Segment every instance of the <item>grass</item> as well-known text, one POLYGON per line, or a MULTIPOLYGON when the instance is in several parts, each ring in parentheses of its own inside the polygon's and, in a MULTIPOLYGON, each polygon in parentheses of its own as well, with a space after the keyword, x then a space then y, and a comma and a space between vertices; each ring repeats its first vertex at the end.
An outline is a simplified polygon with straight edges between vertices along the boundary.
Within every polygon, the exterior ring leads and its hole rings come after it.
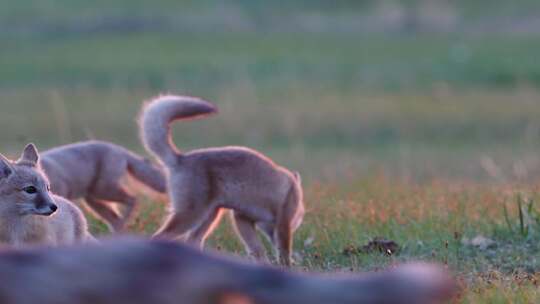
MULTIPOLYGON (((537 303, 540 299, 539 285, 540 273, 540 193, 536 184, 487 184, 443 181, 432 181, 428 183, 416 183, 396 181, 381 175, 350 179, 347 183, 324 183, 313 182, 305 185, 307 213, 304 223, 295 236, 295 256, 298 270, 321 272, 350 272, 375 270, 407 261, 424 260, 445 264, 456 274, 461 290, 457 303, 537 303), (376 252, 346 254, 345 249, 365 245, 376 236, 396 241, 401 249, 394 255, 376 252), (530 220, 526 225, 528 230, 527 235, 520 232, 519 207, 522 201, 532 202, 531 207, 523 208, 530 220), (466 241, 480 235, 489 238, 494 243, 484 248, 471 245, 466 241)), ((163 215, 163 204, 146 200, 140 214, 131 225, 131 231, 143 234, 151 234, 159 224, 163 215)), ((209 246, 218 250, 244 255, 242 247, 234 234, 229 221, 227 217, 209 240, 209 246)), ((100 234, 104 231, 102 224, 92 221, 92 229, 100 234)))
POLYGON ((111 33, 107 32, 55 38, 45 34, 35 37, 14 37, 2 39, 6 42, 0 49, 0 63, 4 67, 0 73, 1 87, 20 87, 52 85, 73 87, 81 84, 104 88, 117 87, 146 87, 157 90, 172 88, 199 90, 203 88, 224 88, 237 85, 246 79, 252 80, 256 86, 268 90, 275 90, 291 83, 351 90, 358 86, 394 90, 405 87, 430 87, 443 82, 458 86, 480 85, 513 87, 521 83, 539 84, 540 67, 533 52, 540 44, 538 38, 494 35, 478 37, 465 37, 449 35, 380 36, 326 35, 303 33, 191 33, 159 32, 111 33))
MULTIPOLYGON (((428 180, 432 178, 449 178, 493 181, 522 179, 533 180, 540 177, 539 130, 540 109, 535 102, 540 96, 537 89, 526 87, 512 90, 456 89, 436 89, 427 91, 377 92, 358 90, 349 92, 312 89, 303 86, 270 92, 247 83, 202 95, 219 105, 219 115, 202 120, 176 124, 174 132, 177 144, 183 149, 222 145, 245 145, 261 150, 282 164, 301 171, 307 180, 330 181, 355 175, 372 174, 380 171, 399 179, 428 180)), ((32 88, 23 90, 0 90, 0 98, 5 104, 0 122, 0 139, 4 153, 13 154, 20 150, 27 141, 34 141, 41 150, 73 141, 95 138, 117 142, 142 153, 135 119, 143 100, 159 92, 146 89, 103 89, 89 88, 67 89, 54 88, 46 89, 32 88)))
MULTIPOLYGON (((540 298, 537 285, 540 271, 540 225, 526 220, 518 211, 518 195, 522 197, 522 212, 528 209, 530 198, 533 210, 540 210, 538 135, 535 123, 540 113, 535 101, 540 95, 536 88, 523 87, 512 90, 500 90, 440 88, 428 91, 373 92, 322 92, 301 87, 270 93, 247 84, 218 92, 208 99, 216 100, 222 111, 217 116, 203 120, 180 123, 175 127, 175 140, 182 149, 229 144, 247 145, 263 151, 278 162, 301 172, 305 183, 307 216, 296 236, 295 248, 300 270, 322 272, 375 270, 405 261, 424 260, 445 263, 456 274, 462 288, 458 303, 536 303, 540 298), (398 254, 390 256, 378 253, 343 254, 345 249, 364 245, 374 237, 384 237, 395 241, 402 247, 398 254), (494 241, 496 246, 480 249, 462 242, 480 234, 494 241)), ((0 99, 7 101, 0 122, 2 150, 14 155, 28 141, 35 141, 43 149, 71 141, 92 138, 111 140, 143 153, 137 134, 135 119, 142 99, 154 94, 153 90, 120 88, 112 89, 85 88, 67 89, 32 88, 25 90, 3 90, 0 99)), ((144 197, 140 215, 132 224, 131 232, 148 235, 156 230, 164 216, 164 204, 144 197)), ((209 241, 209 247, 242 255, 243 250, 226 219, 209 241)), ((92 219, 91 228, 95 234, 107 234, 102 224, 92 219)))

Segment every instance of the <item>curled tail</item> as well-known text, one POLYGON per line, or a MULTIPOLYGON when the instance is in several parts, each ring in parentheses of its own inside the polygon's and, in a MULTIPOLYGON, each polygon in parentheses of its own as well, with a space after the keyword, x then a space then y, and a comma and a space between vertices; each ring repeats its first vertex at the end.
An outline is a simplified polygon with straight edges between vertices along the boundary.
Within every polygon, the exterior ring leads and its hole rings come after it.
POLYGON ((162 193, 166 193, 166 181, 165 174, 157 167, 153 165, 150 161, 132 153, 127 153, 127 160, 129 173, 139 181, 156 191, 162 193))
POLYGON ((180 153, 173 142, 171 134, 170 125, 174 120, 194 118, 217 112, 217 108, 210 103, 201 99, 195 97, 166 95, 154 99, 146 104, 143 108, 140 117, 140 126, 141 138, 146 149, 158 158, 163 164, 174 164, 177 157, 180 153))

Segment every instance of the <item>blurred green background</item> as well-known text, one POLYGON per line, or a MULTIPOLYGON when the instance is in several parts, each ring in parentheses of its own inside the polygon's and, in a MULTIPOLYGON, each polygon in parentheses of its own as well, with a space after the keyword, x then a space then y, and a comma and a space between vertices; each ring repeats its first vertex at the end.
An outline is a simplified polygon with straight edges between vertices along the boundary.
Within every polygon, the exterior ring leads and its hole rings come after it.
POLYGON ((252 146, 275 158, 278 162, 300 171, 311 181, 378 173, 406 179, 456 178, 491 181, 534 180, 540 176, 539 142, 540 138, 540 2, 532 0, 433 1, 329 1, 315 0, 273 1, 251 0, 221 1, 126 1, 25 0, 0 2, 0 146, 2 152, 13 155, 28 141, 35 141, 41 149, 88 138, 111 140, 142 153, 135 120, 143 100, 162 93, 186 94, 200 96, 216 103, 221 110, 218 116, 195 122, 178 123, 175 127, 176 142, 183 149, 228 144, 252 146))

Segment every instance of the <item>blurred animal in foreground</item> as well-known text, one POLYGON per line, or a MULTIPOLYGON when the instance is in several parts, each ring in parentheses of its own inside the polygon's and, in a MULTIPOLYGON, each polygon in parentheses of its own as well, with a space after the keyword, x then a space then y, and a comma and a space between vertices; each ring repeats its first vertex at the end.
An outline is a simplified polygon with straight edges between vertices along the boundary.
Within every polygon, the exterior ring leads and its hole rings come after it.
POLYGON ((136 199, 123 183, 126 176, 131 176, 145 185, 160 193, 166 193, 166 182, 165 177, 161 170, 140 156, 116 144, 100 141, 87 141, 58 147, 47 151, 42 154, 41 165, 48 176, 51 184, 52 193, 71 199, 84 198, 87 204, 96 214, 108 224, 110 229, 116 231, 123 230, 126 222, 130 219, 136 205, 136 199), (111 203, 122 204, 125 208, 124 215, 120 215, 111 203))
POLYGON ((39 154, 34 144, 29 144, 25 148, 19 160, 14 163, 0 154, 0 242, 16 246, 32 243, 53 245, 74 243, 92 239, 87 230, 86 220, 80 209, 69 201, 59 196, 53 195, 50 191, 49 181, 39 166, 39 154))
POLYGON ((354 275, 338 276, 300 274, 238 261, 205 253, 184 245, 163 240, 144 240, 128 238, 104 241, 99 245, 90 244, 60 248, 49 248, 6 251, 0 254, 0 303, 34 304, 75 304, 79 303, 106 304, 128 303, 135 304, 248 304, 295 304, 300 303, 323 304, 338 303, 343 304, 362 303, 425 304, 439 303, 450 298, 454 291, 454 282, 447 273, 438 266, 426 264, 411 264, 380 272, 354 275))
POLYGON ((237 233, 241 238, 249 254, 255 258, 266 259, 266 253, 263 245, 257 236, 256 227, 265 233, 272 242, 282 264, 290 265, 293 237, 294 232, 302 222, 304 210, 300 177, 298 173, 292 173, 256 151, 243 147, 224 147, 200 149, 184 153, 179 151, 172 141, 170 125, 173 121, 209 115, 217 111, 216 107, 210 103, 199 98, 182 96, 163 96, 153 100, 143 107, 140 122, 142 140, 147 150, 153 154, 161 161, 168 171, 168 187, 172 205, 172 213, 154 236, 174 238, 179 236, 187 238, 188 242, 197 244, 202 247, 206 238, 219 222, 224 209, 231 209, 237 233))

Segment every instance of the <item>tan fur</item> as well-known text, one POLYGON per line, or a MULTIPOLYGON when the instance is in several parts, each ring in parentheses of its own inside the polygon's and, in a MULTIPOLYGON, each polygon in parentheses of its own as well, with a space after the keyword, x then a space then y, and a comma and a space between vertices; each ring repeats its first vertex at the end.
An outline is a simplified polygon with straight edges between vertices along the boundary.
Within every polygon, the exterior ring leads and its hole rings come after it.
POLYGON ((132 152, 118 145, 101 141, 86 141, 55 148, 42 153, 41 164, 49 178, 53 193, 73 200, 75 199, 84 198, 88 206, 101 218, 108 224, 111 230, 123 230, 126 223, 130 218, 136 205, 136 198, 122 182, 123 178, 129 175, 158 192, 165 193, 165 178, 162 172, 148 161, 132 152), (111 203, 118 203, 127 208, 123 216, 119 215, 111 203))
POLYGON ((243 147, 225 147, 201 149, 185 153, 180 153, 171 140, 170 123, 176 120, 198 117, 216 112, 216 108, 211 103, 194 97, 176 96, 162 96, 146 104, 142 111, 140 122, 142 139, 148 151, 154 154, 167 168, 169 193, 172 203, 172 213, 156 234, 157 237, 185 237, 189 231, 188 241, 203 246, 205 238, 210 234, 220 217, 222 208, 233 210, 237 232, 242 239, 248 252, 254 257, 266 259, 264 247, 256 235, 256 226, 268 235, 279 254, 280 262, 287 265, 291 264, 292 235, 301 223, 304 213, 304 209, 299 175, 292 173, 256 151, 243 147))
POLYGON ((54 245, 75 243, 93 239, 88 233, 86 220, 80 210, 68 200, 50 193, 49 181, 38 165, 39 155, 34 145, 29 144, 25 149, 20 159, 16 162, 12 162, 0 155, 0 243, 18 246, 29 244, 45 244, 54 245))
POLYGON ((24 250, 0 253, 0 303, 35 304, 116 304, 120 303, 145 304, 295 304, 303 303, 318 304, 429 304, 442 303, 451 298, 455 290, 453 279, 437 265, 417 264, 406 265, 382 272, 343 276, 331 276, 298 274, 263 266, 248 264, 231 259, 203 253, 188 247, 163 241, 146 241, 134 239, 116 239, 97 245, 83 245, 61 248, 24 250))

